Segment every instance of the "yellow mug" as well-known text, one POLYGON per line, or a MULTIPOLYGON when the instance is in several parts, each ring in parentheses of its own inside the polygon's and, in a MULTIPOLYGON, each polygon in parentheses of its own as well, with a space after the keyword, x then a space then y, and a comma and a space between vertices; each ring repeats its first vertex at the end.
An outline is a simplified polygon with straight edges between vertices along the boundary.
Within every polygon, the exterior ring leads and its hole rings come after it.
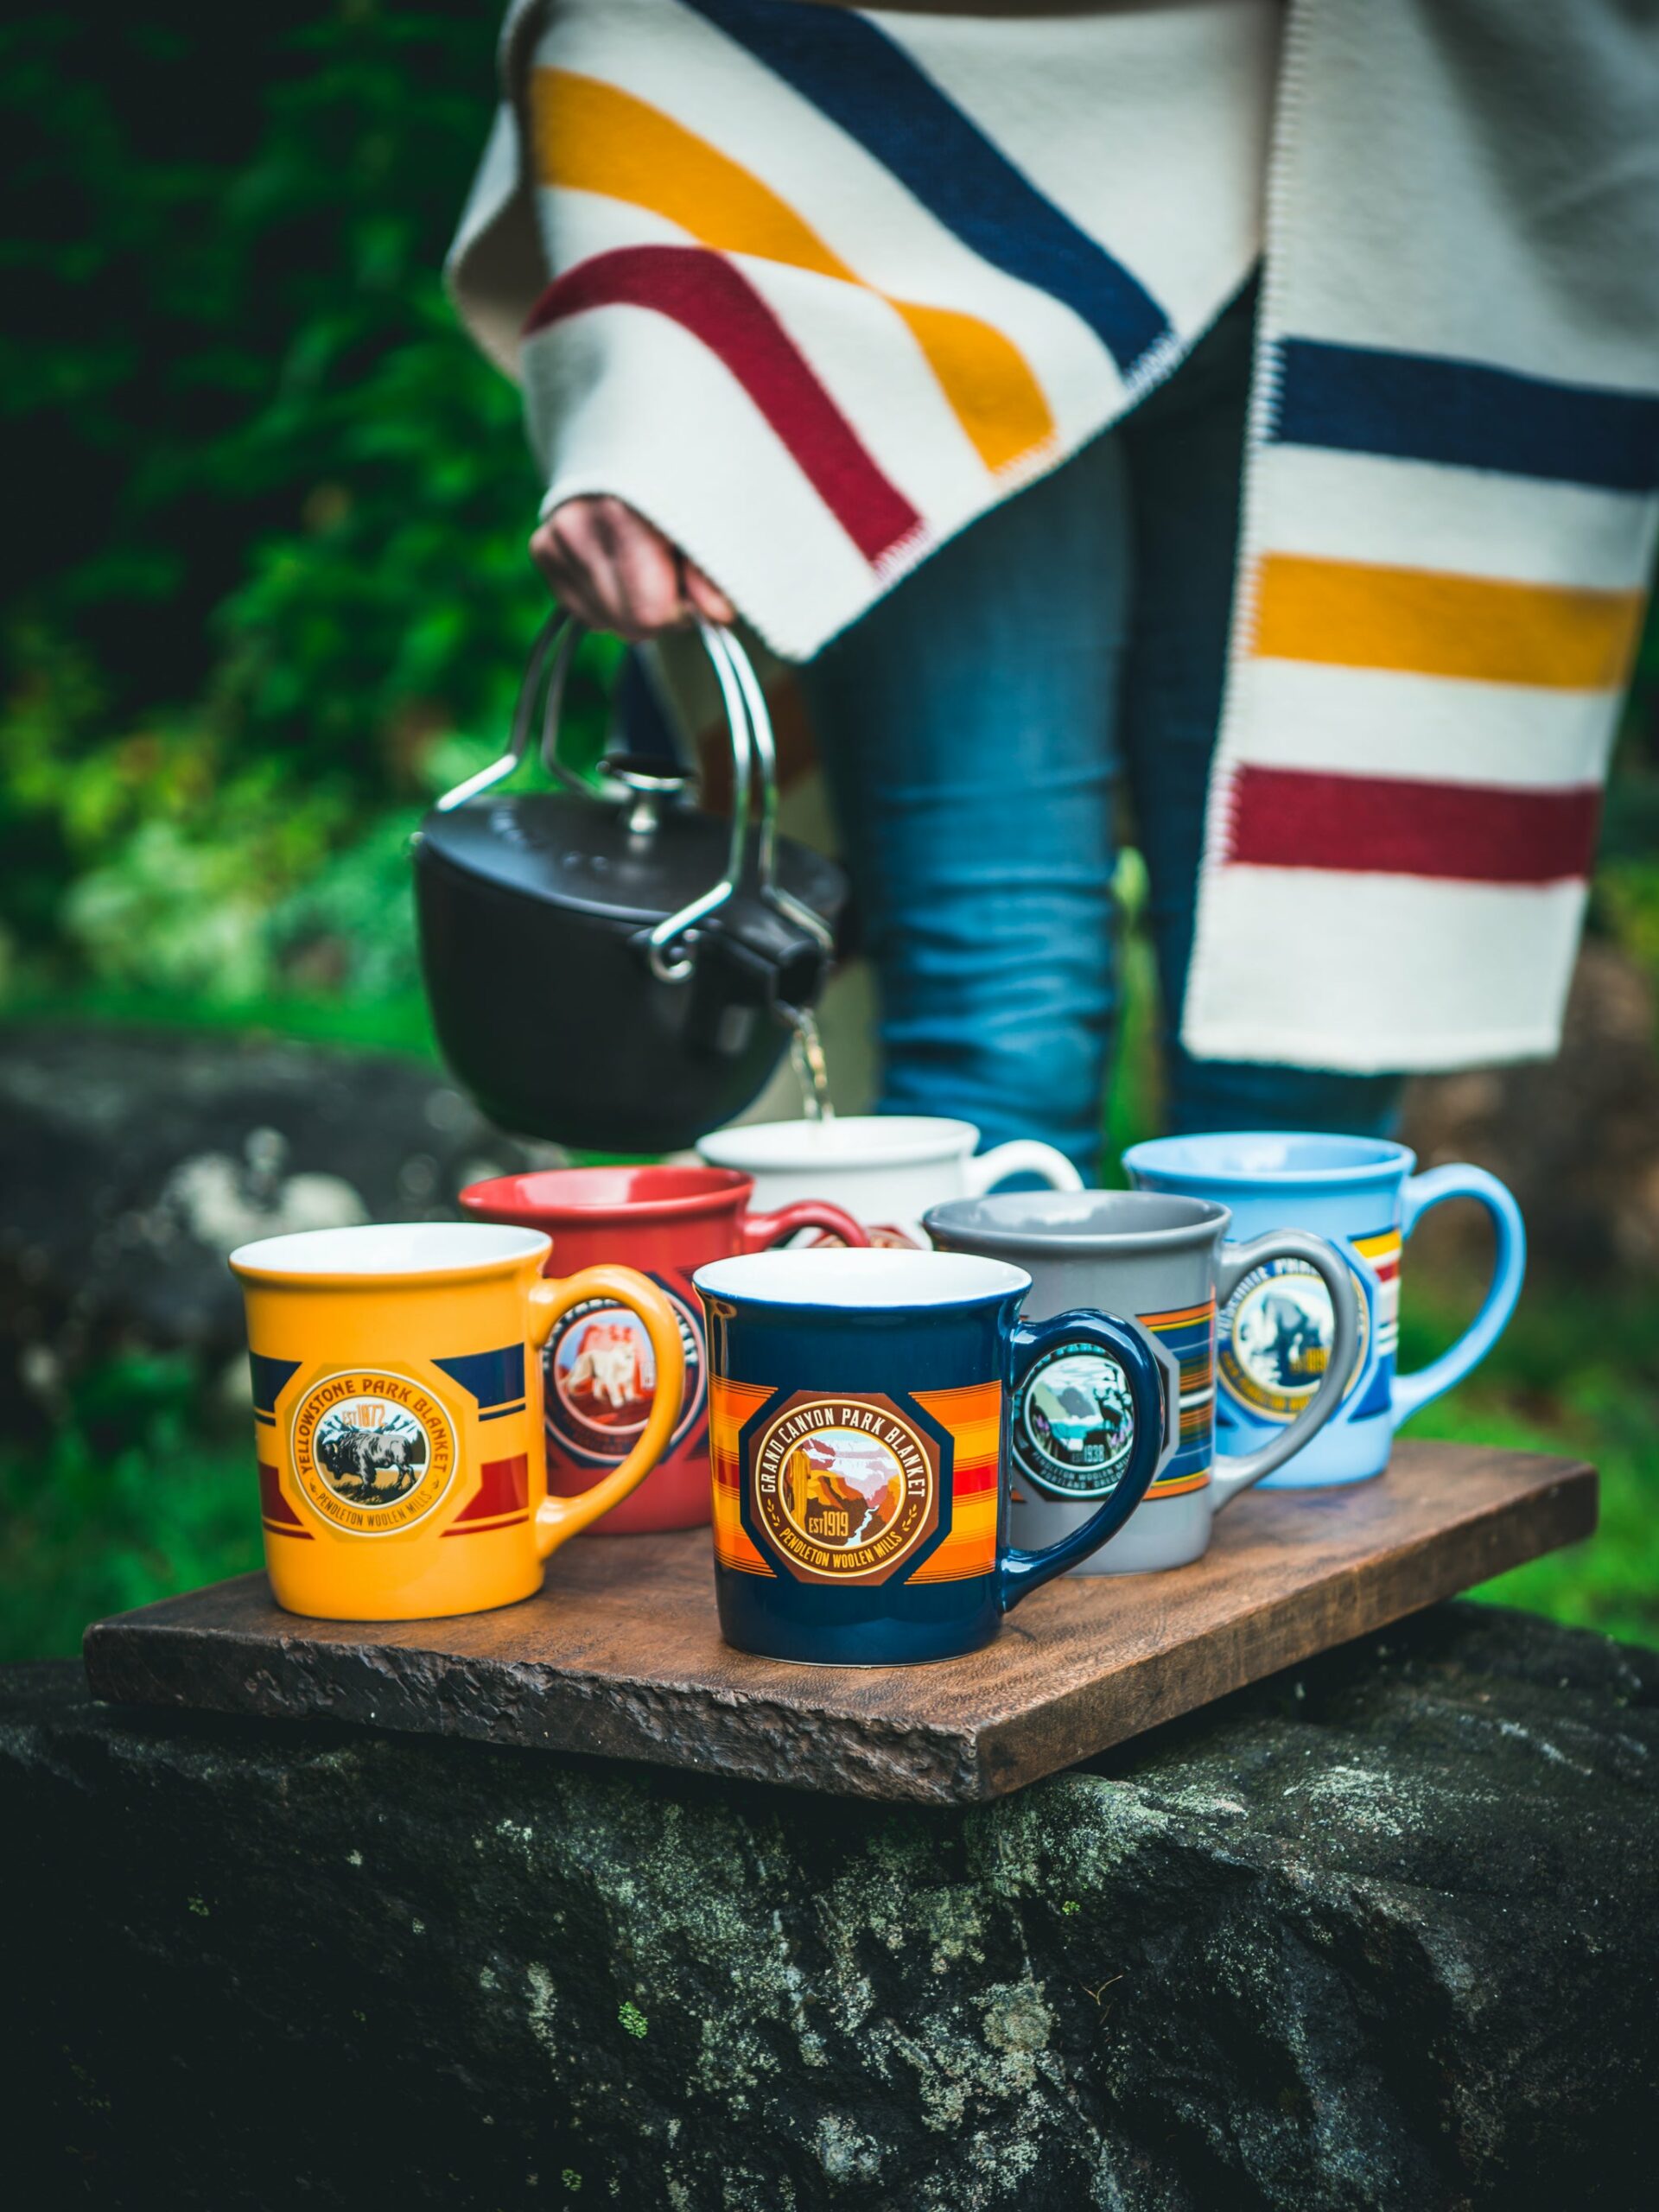
POLYGON ((563 1280, 543 1278, 551 1240, 537 1231, 471 1223, 351 1227, 280 1236, 239 1247, 229 1262, 245 1288, 268 1576, 276 1603, 294 1613, 341 1620, 431 1618, 499 1607, 534 1594, 553 1550, 621 1501, 652 1470, 679 1418, 684 1365, 679 1324, 664 1295, 644 1275, 623 1267, 596 1265, 563 1280), (620 1325, 611 1364, 628 1374, 596 1378, 630 1408, 650 1390, 651 1408, 632 1451, 606 1478, 576 1497, 546 1493, 541 1349, 560 1318, 586 1301, 637 1315, 651 1349, 652 1376, 637 1334, 620 1325))

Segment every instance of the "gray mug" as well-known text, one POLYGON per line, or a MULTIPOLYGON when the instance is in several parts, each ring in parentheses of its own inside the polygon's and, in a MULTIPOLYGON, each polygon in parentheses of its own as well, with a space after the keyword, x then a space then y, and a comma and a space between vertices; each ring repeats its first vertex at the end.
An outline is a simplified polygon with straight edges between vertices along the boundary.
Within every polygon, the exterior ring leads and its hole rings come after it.
MULTIPOLYGON (((1243 1243, 1224 1243, 1230 1211, 1214 1201, 1146 1192, 1043 1191, 952 1201, 929 1211, 923 1223, 936 1248, 1013 1262, 1033 1277, 1024 1311, 1033 1321, 1088 1306, 1138 1323, 1166 1374, 1166 1436, 1158 1474, 1126 1527, 1074 1573, 1122 1573, 1179 1567, 1202 1556, 1216 1512, 1301 1449, 1336 1410, 1358 1353, 1357 1308, 1351 1275, 1338 1250, 1321 1236, 1293 1229, 1272 1232, 1243 1243), (1331 1294, 1335 1325, 1328 1358, 1317 1334, 1281 1331, 1274 1346, 1302 1389, 1317 1375, 1319 1384, 1294 1421, 1256 1450, 1240 1455, 1215 1454, 1215 1317, 1244 1275, 1282 1257, 1303 1261, 1318 1273, 1331 1294)), ((1089 1517, 1115 1486, 1134 1440, 1126 1379, 1096 1344, 1058 1344, 1028 1372, 1010 1409, 1011 1541, 1020 1548, 1044 1547, 1089 1517)))

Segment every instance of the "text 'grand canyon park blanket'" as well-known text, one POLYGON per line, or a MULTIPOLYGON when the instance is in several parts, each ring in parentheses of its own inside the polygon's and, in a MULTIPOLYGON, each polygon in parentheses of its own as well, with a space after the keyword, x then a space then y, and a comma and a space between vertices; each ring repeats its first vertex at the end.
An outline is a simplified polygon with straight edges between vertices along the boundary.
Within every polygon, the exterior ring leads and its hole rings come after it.
MULTIPOLYGON (((1266 207, 1264 276, 1231 660, 1183 1033, 1197 1054, 1361 1070, 1444 1068, 1554 1051, 1593 856, 1600 786, 1650 570, 1659 466, 1659 35, 1654 8, 1613 0, 1292 0, 1280 53, 1266 207)), ((855 11, 787 0, 519 0, 503 41, 505 98, 450 264, 457 300, 480 342, 522 381, 553 505, 580 492, 620 494, 687 549, 780 656, 806 658, 953 533, 1095 436, 1175 365, 1236 286, 1260 217, 1248 97, 1206 109, 1205 79, 1172 67, 1182 24, 1225 40, 1216 5, 1162 11, 1177 33, 1109 17, 855 11)))

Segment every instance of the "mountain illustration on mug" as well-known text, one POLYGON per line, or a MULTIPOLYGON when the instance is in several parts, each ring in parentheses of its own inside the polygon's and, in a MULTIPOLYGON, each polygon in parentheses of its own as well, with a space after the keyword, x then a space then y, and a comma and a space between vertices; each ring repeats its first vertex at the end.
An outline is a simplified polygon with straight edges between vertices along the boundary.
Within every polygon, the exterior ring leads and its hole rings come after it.
POLYGON ((639 1429, 649 1414, 655 1382, 655 1360, 642 1324, 623 1309, 609 1306, 590 1318, 580 1319, 559 1338, 552 1362, 553 1378, 561 1400, 574 1415, 592 1427, 611 1431, 639 1429))
POLYGON ((1333 1328, 1329 1294, 1311 1270, 1306 1280, 1284 1274, 1266 1283, 1240 1303, 1232 1324, 1232 1341, 1242 1364, 1258 1382, 1289 1392, 1310 1392, 1327 1366, 1333 1328))
POLYGON ((905 1498, 905 1476, 894 1452, 874 1437, 856 1430, 827 1428, 810 1436, 790 1452, 781 1471, 780 1484, 786 1513, 806 1536, 824 1546, 847 1547, 870 1541, 893 1522, 905 1498))
POLYGON ((1046 1459, 1062 1468, 1098 1470, 1112 1467, 1126 1456, 1133 1438, 1133 1417, 1126 1381, 1121 1370, 1101 1356, 1085 1351, 1052 1360, 1036 1372, 1025 1394, 1024 1419, 1032 1440, 1046 1459))

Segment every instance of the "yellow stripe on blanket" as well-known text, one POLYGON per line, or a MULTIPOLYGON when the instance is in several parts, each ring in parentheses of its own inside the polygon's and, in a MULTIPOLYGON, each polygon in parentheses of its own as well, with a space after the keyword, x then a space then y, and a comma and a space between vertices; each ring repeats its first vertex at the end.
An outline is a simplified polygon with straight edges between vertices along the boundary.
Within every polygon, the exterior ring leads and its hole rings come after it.
POLYGON ((543 67, 534 72, 532 91, 537 165, 542 183, 614 198, 662 215, 714 250, 765 259, 855 285, 885 300, 910 329, 958 421, 987 467, 995 472, 1022 460, 1052 439, 1056 428, 1046 397, 1019 349, 995 327, 963 312, 894 299, 862 281, 790 206, 752 173, 656 107, 609 84, 576 73, 543 67))
POLYGON ((1641 626, 1644 593, 1523 582, 1270 552, 1259 563, 1255 654, 1259 657, 1557 689, 1593 691, 1618 689, 1626 679, 1641 626))

